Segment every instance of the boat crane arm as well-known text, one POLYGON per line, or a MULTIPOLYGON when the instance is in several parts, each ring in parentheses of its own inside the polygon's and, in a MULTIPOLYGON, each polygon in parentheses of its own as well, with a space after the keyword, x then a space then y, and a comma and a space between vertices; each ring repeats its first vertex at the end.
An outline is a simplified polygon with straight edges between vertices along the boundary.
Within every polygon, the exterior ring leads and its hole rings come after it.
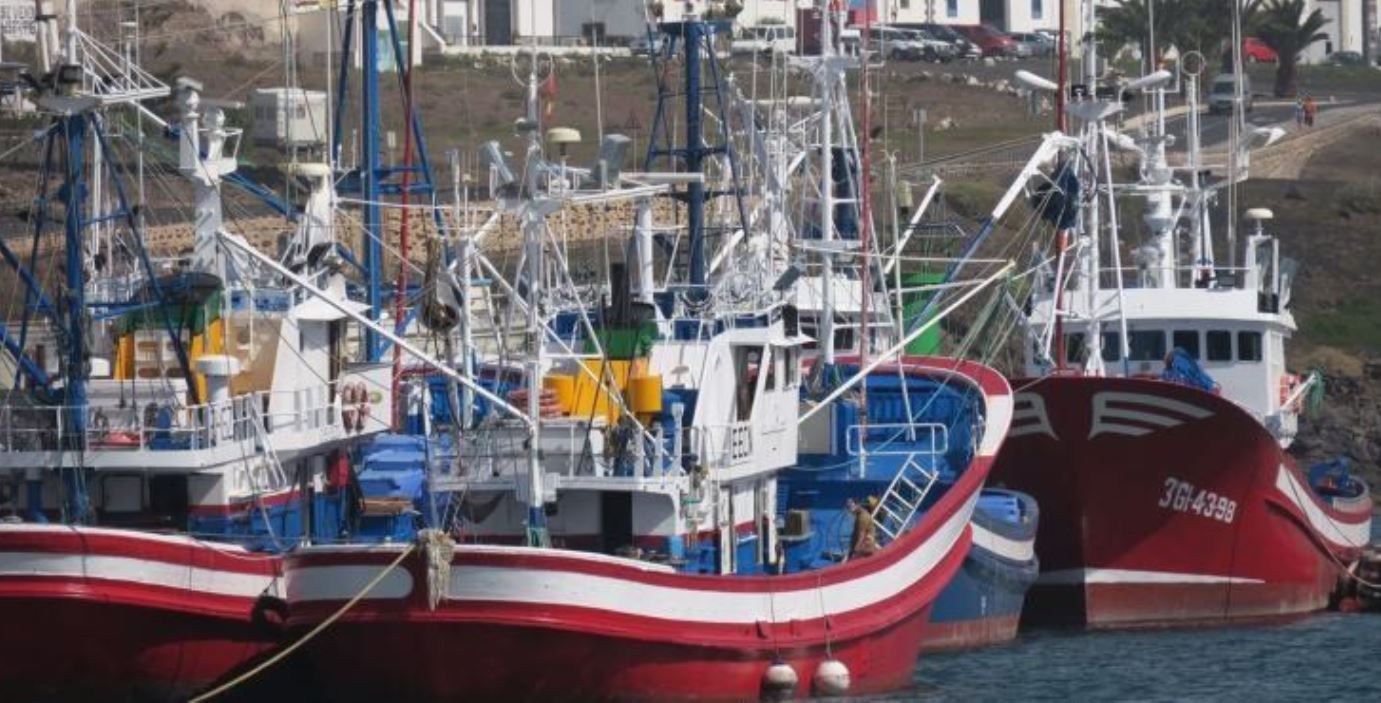
MULTIPOLYGON (((1029 179, 1037 174, 1040 168, 1051 162, 1062 149, 1079 147, 1079 140, 1057 131, 1043 135, 1041 144, 1030 158, 986 219, 945 274, 941 282, 952 281, 981 245, 991 234, 1025 187, 1029 179)), ((941 289, 928 303, 916 318, 917 324, 921 324, 940 303, 945 291, 941 289)))
POLYGON ((536 428, 532 419, 508 402, 441 362, 435 359, 389 329, 374 322, 292 272, 275 260, 263 254, 252 246, 222 233, 217 233, 220 241, 233 247, 297 285, 334 309, 402 348, 420 361, 494 404, 497 408, 522 421, 531 430, 536 428))
POLYGON ((884 273, 890 273, 898 262, 905 248, 928 209, 943 182, 939 175, 934 175, 932 183, 912 217, 906 229, 895 248, 892 257, 888 259, 884 267, 884 273))
POLYGON ((983 290, 995 282, 1007 276, 1015 266, 1015 262, 1009 261, 989 277, 978 282, 969 290, 940 313, 927 319, 890 348, 880 354, 866 366, 858 371, 813 407, 800 415, 798 424, 803 423, 831 403, 865 378, 876 368, 899 354, 918 337, 983 290))

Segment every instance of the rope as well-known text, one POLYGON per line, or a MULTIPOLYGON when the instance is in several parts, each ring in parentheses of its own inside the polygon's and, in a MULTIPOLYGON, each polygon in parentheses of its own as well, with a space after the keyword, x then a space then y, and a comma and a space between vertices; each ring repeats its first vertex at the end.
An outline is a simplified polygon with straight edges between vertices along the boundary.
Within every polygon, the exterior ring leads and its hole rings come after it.
POLYGON ((282 649, 272 657, 243 674, 216 688, 191 699, 189 703, 203 703, 221 695, 242 684, 284 659, 318 635, 352 608, 378 585, 395 568, 416 549, 416 543, 408 545, 387 567, 382 570, 358 593, 328 617, 299 639, 282 649))

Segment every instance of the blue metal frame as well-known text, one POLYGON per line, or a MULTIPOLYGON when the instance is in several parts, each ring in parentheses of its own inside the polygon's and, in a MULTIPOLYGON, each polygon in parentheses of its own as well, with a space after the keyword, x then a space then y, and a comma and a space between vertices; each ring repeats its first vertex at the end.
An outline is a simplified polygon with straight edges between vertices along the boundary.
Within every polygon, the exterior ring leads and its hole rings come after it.
MULTIPOLYGON (((84 230, 95 223, 124 218, 133 233, 142 265, 160 304, 165 300, 128 201, 120 173, 109 158, 105 163, 119 203, 115 211, 86 218, 83 214, 88 203, 88 177, 101 177, 101 173, 85 173, 85 150, 90 143, 98 144, 105 154, 112 154, 97 117, 80 112, 58 118, 47 133, 30 262, 27 266, 0 240, 0 254, 24 282, 26 302, 17 341, 7 327, 0 325, 0 344, 17 359, 16 383, 20 374, 28 377, 44 392, 51 391, 51 378, 24 352, 32 308, 49 317, 61 336, 59 341, 65 352, 61 399, 64 431, 59 439, 61 451, 84 449, 87 418, 89 367, 85 328, 90 317, 85 292, 84 230), (62 267, 64 288, 58 301, 50 300, 32 273, 47 221, 47 206, 53 200, 64 202, 63 240, 64 256, 62 267), (48 195, 57 144, 62 143, 62 184, 53 199, 48 195)), ((65 523, 85 524, 90 516, 90 503, 81 466, 62 466, 60 472, 63 490, 62 510, 65 523)), ((188 392, 194 405, 199 402, 187 352, 165 306, 163 317, 188 383, 188 392)))
MULTIPOLYGON (((17 271, 26 284, 25 303, 21 313, 21 324, 18 346, 21 351, 26 347, 28 327, 30 319, 31 306, 36 295, 40 303, 40 310, 46 312, 56 327, 59 323, 56 308, 50 302, 45 306, 41 303, 46 300, 41 289, 33 279, 30 273, 36 267, 41 235, 46 223, 48 201, 47 194, 50 181, 53 162, 53 154, 56 142, 52 137, 54 130, 51 126, 47 133, 43 161, 40 172, 40 195, 37 199, 29 266, 22 268, 5 243, 0 239, 0 252, 4 253, 6 261, 17 271)), ((18 385, 20 369, 16 369, 14 384, 18 385)))
MULTIPOLYGON (((86 430, 87 380, 87 350, 84 343, 85 336, 82 324, 85 311, 85 285, 82 232, 84 225, 81 214, 86 202, 87 188, 83 173, 85 137, 88 121, 87 116, 81 113, 62 118, 61 137, 65 142, 64 167, 64 183, 59 194, 65 202, 65 275, 67 289, 64 302, 67 359, 64 377, 64 403, 70 416, 67 421, 70 435, 76 437, 80 447, 86 430)), ((79 524, 86 522, 89 512, 89 501, 81 468, 64 465, 61 470, 64 492, 64 522, 79 524)))
MULTIPOLYGON (((357 13, 359 17, 362 66, 360 73, 360 165, 339 182, 338 191, 358 195, 362 202, 365 235, 363 260, 357 265, 365 277, 371 320, 381 318, 384 300, 382 229, 381 211, 378 202, 382 196, 402 194, 403 186, 390 180, 408 170, 420 177, 408 187, 409 194, 418 193, 434 197, 435 190, 420 119, 415 109, 408 110, 418 165, 406 169, 382 162, 380 151, 380 133, 378 15, 380 0, 347 0, 331 151, 338 159, 341 152, 342 132, 353 53, 354 30, 357 13)), ((401 83, 403 70, 411 70, 410 57, 404 54, 391 2, 383 2, 383 9, 401 83)), ((367 361, 378 362, 392 345, 370 330, 366 330, 364 349, 367 361)), ((441 227, 440 212, 433 211, 433 219, 441 227)), ((395 324, 400 331, 407 320, 398 320, 395 324)))
MULTIPOLYGON (((643 169, 652 171, 657 158, 680 160, 686 172, 702 172, 706 157, 727 154, 734 188, 729 193, 707 191, 703 183, 689 183, 683 198, 686 203, 689 244, 689 282, 692 288, 703 291, 706 281, 704 206, 707 198, 728 194, 735 198, 741 228, 746 226, 747 216, 738 182, 737 158, 728 141, 729 121, 724 111, 723 83, 713 45, 714 35, 730 31, 731 24, 724 21, 686 21, 661 23, 659 30, 668 37, 665 48, 665 59, 674 54, 678 40, 685 46, 683 93, 675 93, 659 69, 658 73, 659 95, 643 169), (685 97, 685 142, 681 148, 675 147, 669 124, 669 103, 679 97, 685 97), (705 140, 702 120, 705 95, 713 96, 720 119, 718 142, 712 145, 705 140), (708 65, 710 85, 704 85, 702 62, 708 65)), ((654 67, 658 61, 654 52, 654 67)))

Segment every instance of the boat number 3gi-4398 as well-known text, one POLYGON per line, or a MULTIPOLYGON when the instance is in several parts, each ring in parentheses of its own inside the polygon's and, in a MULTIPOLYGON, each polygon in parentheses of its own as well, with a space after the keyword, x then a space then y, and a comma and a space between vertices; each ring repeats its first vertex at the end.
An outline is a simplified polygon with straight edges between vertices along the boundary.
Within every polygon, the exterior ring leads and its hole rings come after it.
POLYGON ((1204 489, 1198 489, 1191 483, 1172 477, 1167 477, 1164 484, 1164 492, 1159 502, 1159 507, 1170 509, 1178 512, 1191 513, 1230 524, 1234 518, 1237 505, 1236 501, 1204 489))

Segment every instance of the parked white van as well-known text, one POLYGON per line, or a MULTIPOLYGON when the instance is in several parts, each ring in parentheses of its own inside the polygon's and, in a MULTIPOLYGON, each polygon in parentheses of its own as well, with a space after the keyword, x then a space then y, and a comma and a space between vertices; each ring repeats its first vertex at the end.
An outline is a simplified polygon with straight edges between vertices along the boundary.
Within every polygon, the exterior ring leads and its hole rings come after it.
POLYGON ((730 50, 732 54, 751 54, 794 53, 796 48, 796 36, 793 28, 786 25, 762 25, 743 28, 736 39, 731 43, 730 50))

